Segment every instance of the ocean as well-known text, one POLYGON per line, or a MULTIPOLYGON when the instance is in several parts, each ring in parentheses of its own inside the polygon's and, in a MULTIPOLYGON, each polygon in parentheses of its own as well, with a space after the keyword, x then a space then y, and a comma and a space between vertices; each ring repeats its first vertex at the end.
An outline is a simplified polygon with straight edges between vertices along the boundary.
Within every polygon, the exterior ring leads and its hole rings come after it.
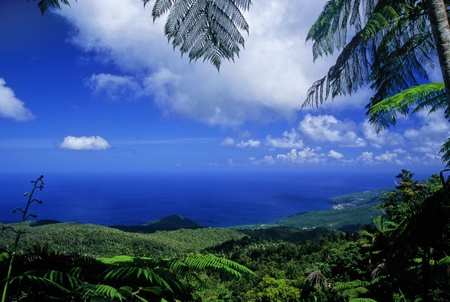
MULTIPOLYGON (((45 188, 41 191, 37 190, 34 197, 43 201, 42 205, 33 202, 28 213, 38 214, 38 219, 52 219, 64 222, 90 223, 109 226, 114 225, 135 225, 162 218, 174 214, 178 214, 209 227, 225 227, 255 224, 272 223, 283 217, 302 212, 331 209, 330 197, 337 195, 379 189, 394 189, 395 173, 365 171, 356 173, 330 172, 197 172, 101 173, 49 173, 44 176, 45 188)), ((32 187, 31 181, 40 176, 28 173, 2 173, 0 177, 1 188, 0 195, 0 222, 5 223, 21 221, 21 213, 12 214, 12 210, 17 207, 24 208, 28 199, 22 193, 31 191, 32 187)), ((426 175, 419 180, 430 177, 426 175)))

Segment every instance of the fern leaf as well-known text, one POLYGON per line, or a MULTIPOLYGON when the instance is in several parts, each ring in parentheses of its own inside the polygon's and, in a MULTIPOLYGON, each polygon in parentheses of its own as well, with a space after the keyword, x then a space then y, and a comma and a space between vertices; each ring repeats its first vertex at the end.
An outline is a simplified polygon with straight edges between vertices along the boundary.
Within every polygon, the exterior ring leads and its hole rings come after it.
POLYGON ((366 114, 370 117, 369 122, 376 127, 377 131, 396 125, 397 113, 404 115, 408 115, 411 107, 416 106, 413 113, 426 108, 430 108, 435 110, 446 106, 445 88, 444 83, 440 82, 436 83, 425 84, 407 89, 397 94, 383 100, 371 106, 366 114))
POLYGON ((96 284, 98 285, 94 285, 87 287, 85 287, 83 298, 86 299, 93 296, 97 296, 100 295, 114 300, 115 299, 119 299, 117 300, 122 301, 124 299, 123 295, 115 288, 109 285, 103 284, 96 284))
POLYGON ((244 39, 240 31, 249 31, 249 27, 243 15, 242 11, 248 10, 250 4, 250 0, 223 0, 217 1, 195 0, 156 0, 152 13, 154 19, 160 17, 162 13, 169 12, 164 29, 165 34, 172 43, 174 49, 179 47, 181 54, 188 53, 190 60, 197 60, 203 57, 203 61, 209 61, 219 70, 223 59, 232 60, 239 54, 240 48, 244 46, 244 39))
MULTIPOLYGON (((70 6, 70 4, 68 0, 42 0, 38 2, 38 6, 40 10, 42 15, 50 8, 54 7, 55 8, 61 9, 61 7, 60 3, 63 4, 70 6)), ((29 1, 31 0, 26 0, 29 1)), ((37 0, 32 0, 35 1, 37 0)))

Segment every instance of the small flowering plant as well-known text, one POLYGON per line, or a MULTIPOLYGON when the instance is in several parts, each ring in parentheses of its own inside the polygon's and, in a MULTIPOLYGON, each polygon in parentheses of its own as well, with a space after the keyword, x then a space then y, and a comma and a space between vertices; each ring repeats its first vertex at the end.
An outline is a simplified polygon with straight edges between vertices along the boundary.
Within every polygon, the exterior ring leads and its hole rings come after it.
POLYGON ((17 250, 19 241, 22 233, 23 233, 23 227, 26 220, 30 217, 36 218, 37 216, 36 214, 28 213, 29 208, 32 203, 35 202, 42 205, 42 201, 35 198, 33 198, 36 189, 42 190, 44 186, 43 175, 42 175, 34 181, 30 181, 33 185, 31 193, 26 192, 22 195, 28 196, 28 201, 26 205, 25 209, 20 208, 18 207, 13 210, 13 213, 16 213, 18 211, 22 213, 22 217, 21 222, 17 230, 9 226, 1 228, 4 230, 7 229, 12 229, 16 233, 16 237, 15 242, 12 253, 11 253, 9 266, 4 287, 1 301, 4 302, 6 301, 6 294, 9 283, 8 280, 11 274, 13 261, 17 250))

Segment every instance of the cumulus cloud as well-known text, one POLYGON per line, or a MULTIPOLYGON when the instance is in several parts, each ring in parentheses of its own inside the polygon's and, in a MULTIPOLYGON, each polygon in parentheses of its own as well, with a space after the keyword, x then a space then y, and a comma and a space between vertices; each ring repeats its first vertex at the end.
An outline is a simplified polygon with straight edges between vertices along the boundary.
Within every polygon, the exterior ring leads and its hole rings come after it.
POLYGON ((311 148, 307 147, 299 151, 293 149, 285 154, 279 154, 275 157, 280 161, 286 163, 309 164, 313 163, 316 164, 322 162, 326 160, 325 155, 318 150, 311 148))
POLYGON ((307 114, 299 124, 299 129, 303 134, 307 136, 312 140, 318 142, 334 142, 338 143, 342 146, 355 147, 360 147, 365 146, 365 142, 363 138, 359 137, 355 132, 356 126, 353 122, 343 122, 331 115, 322 115, 312 116, 311 114, 307 114))
MULTIPOLYGON (((219 74, 210 63, 190 63, 187 57, 180 58, 179 50, 173 51, 164 34, 164 19, 158 19, 154 24, 151 19, 150 6, 144 9, 139 1, 125 0, 98 0, 93 2, 81 1, 69 9, 55 11, 75 27, 70 40, 73 44, 91 54, 97 54, 97 60, 113 63, 126 75, 95 74, 89 81, 93 88, 114 96, 121 93, 122 89, 139 90, 145 95, 155 96, 158 105, 168 114, 172 113, 192 118, 209 124, 232 125, 240 125, 247 120, 259 120, 264 113, 265 120, 281 116, 292 116, 301 106, 307 90, 314 80, 325 75, 332 59, 326 59, 313 63, 311 45, 304 42, 308 30, 315 20, 322 6, 315 2, 304 3, 263 0, 253 4, 245 16, 250 25, 250 35, 246 37, 245 48, 235 62, 224 62, 219 74), (118 88, 111 86, 114 82, 119 84, 118 88)), ((339 103, 343 106, 352 100, 344 100, 339 103)))
POLYGON ((241 142, 236 144, 237 147, 240 148, 252 147, 253 148, 259 148, 261 144, 260 141, 256 140, 253 140, 251 139, 247 141, 246 142, 242 141, 241 142))
POLYGON ((375 157, 375 160, 383 162, 390 162, 388 163, 394 162, 397 158, 398 153, 391 153, 387 151, 385 153, 375 157))
POLYGON ((442 145, 450 135, 450 123, 444 118, 444 114, 442 110, 431 114, 423 111, 415 115, 419 120, 418 127, 407 129, 404 134, 404 137, 410 141, 413 146, 413 150, 424 153, 428 153, 437 154, 442 145))
POLYGON ((372 146, 379 149, 386 146, 393 145, 402 145, 405 141, 401 134, 387 130, 383 130, 377 133, 375 128, 369 124, 368 120, 364 120, 363 127, 364 137, 369 143, 372 146))
POLYGON ((301 138, 300 139, 300 134, 293 128, 289 131, 290 132, 286 131, 282 134, 282 138, 272 138, 270 135, 266 137, 266 144, 265 142, 266 147, 271 148, 285 148, 290 149, 295 148, 295 149, 304 147, 304 144, 301 138))
POLYGON ((373 161, 373 154, 374 153, 365 151, 366 152, 362 152, 362 153, 357 159, 357 161, 365 163, 372 163, 373 161))
POLYGON ((235 140, 233 139, 234 138, 228 137, 226 138, 220 142, 221 147, 222 146, 229 147, 235 146, 235 140))
POLYGON ((328 158, 329 157, 336 159, 340 159, 344 158, 344 155, 336 151, 332 150, 330 150, 328 154, 328 158))
POLYGON ((110 99, 129 98, 129 95, 139 95, 142 89, 132 76, 120 76, 109 74, 101 73, 99 74, 94 74, 88 79, 86 81, 87 86, 93 89, 97 94, 103 94, 110 99))
POLYGON ((59 144, 59 148, 65 149, 78 150, 103 150, 111 148, 110 144, 106 140, 99 136, 92 136, 88 137, 84 136, 78 137, 70 136, 66 136, 61 144, 59 144))
POLYGON ((248 158, 248 161, 253 165, 260 165, 264 164, 269 165, 273 165, 277 163, 275 159, 271 156, 264 156, 262 159, 258 160, 255 159, 255 157, 252 157, 248 158))
POLYGON ((3 78, 0 78, 0 116, 6 118, 11 118, 17 121, 24 121, 33 120, 35 117, 29 109, 25 108, 24 103, 18 99, 16 97, 12 89, 6 86, 6 83, 3 78))

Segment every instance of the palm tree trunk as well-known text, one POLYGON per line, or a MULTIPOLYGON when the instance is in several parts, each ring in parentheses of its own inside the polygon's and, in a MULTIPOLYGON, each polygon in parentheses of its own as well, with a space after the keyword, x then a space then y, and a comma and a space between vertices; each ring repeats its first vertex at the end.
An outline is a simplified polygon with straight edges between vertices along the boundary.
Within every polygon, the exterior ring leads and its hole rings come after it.
POLYGON ((427 12, 430 22, 433 34, 437 48, 438 57, 445 86, 448 105, 450 109, 450 28, 445 4, 443 0, 429 0, 424 3, 427 3, 427 12))

